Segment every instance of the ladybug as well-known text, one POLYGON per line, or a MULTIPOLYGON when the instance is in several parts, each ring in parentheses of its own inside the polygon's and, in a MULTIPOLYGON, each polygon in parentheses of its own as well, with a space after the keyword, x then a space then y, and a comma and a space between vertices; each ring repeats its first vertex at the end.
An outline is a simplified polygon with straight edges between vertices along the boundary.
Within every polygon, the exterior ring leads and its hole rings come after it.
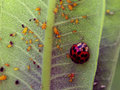
POLYGON ((86 43, 82 42, 81 42, 77 44, 75 44, 73 45, 70 50, 70 57, 74 63, 75 62, 77 64, 82 64, 86 62, 87 61, 88 61, 90 54, 89 53, 89 49, 86 43))

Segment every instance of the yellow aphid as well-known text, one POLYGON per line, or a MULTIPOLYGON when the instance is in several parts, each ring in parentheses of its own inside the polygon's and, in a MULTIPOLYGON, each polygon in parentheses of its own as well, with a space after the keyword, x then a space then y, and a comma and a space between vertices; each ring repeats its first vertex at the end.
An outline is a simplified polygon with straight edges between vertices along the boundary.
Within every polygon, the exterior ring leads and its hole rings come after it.
POLYGON ((26 40, 26 44, 28 44, 28 40, 26 40))
POLYGON ((28 30, 28 28, 26 26, 22 32, 24 34, 26 34, 28 30))
POLYGON ((14 68, 14 71, 18 71, 20 69, 18 68, 14 68))
POLYGON ((11 48, 13 46, 10 44, 6 47, 11 48))
POLYGON ((68 15, 65 15, 65 19, 68 20, 68 15))
POLYGON ((82 16, 82 18, 87 18, 87 16, 82 16))
POLYGON ((77 3, 73 3, 73 7, 77 6, 77 3))
POLYGON ((30 39, 29 41, 30 45, 32 43, 32 39, 30 39))
POLYGON ((69 22, 73 23, 75 21, 73 19, 69 22))
POLYGON ((43 47, 45 45, 39 44, 38 43, 38 47, 43 47))
POLYGON ((38 36, 34 35, 34 39, 35 38, 38 36))
POLYGON ((106 10, 106 13, 110 13, 110 10, 106 10))
POLYGON ((72 1, 71 0, 67 0, 68 3, 72 3, 72 1))
POLYGON ((68 5, 69 10, 72 10, 73 8, 73 6, 72 5, 68 5))
POLYGON ((65 15, 64 13, 61 14, 63 18, 65 15))
POLYGON ((33 34, 34 32, 30 30, 29 29, 29 33, 33 34))
POLYGON ((61 39, 59 39, 59 42, 61 42, 61 39))
POLYGON ((34 40, 37 42, 40 40, 38 39, 34 40))
POLYGON ((63 3, 63 1, 61 0, 60 3, 61 6, 63 3))
POLYGON ((7 76, 5 75, 1 75, 0 77, 0 81, 6 80, 7 78, 7 76))
POLYGON ((29 66, 28 64, 27 69, 30 70, 30 65, 29 66))
POLYGON ((10 65, 9 64, 5 64, 5 66, 9 67, 10 65))
POLYGON ((39 7, 34 10, 39 11, 41 10, 41 9, 39 7))
POLYGON ((42 25, 42 29, 46 29, 47 26, 45 21, 42 25))
POLYGON ((58 8, 55 8, 54 11, 55 15, 58 11, 58 8))
POLYGON ((53 31, 54 29, 54 34, 59 35, 59 32, 57 28, 55 26, 54 28, 53 31))
POLYGON ((77 25, 79 21, 77 18, 75 22, 77 25))
POLYGON ((22 37, 21 40, 25 40, 26 39, 22 37))
POLYGON ((28 46, 27 51, 29 52, 30 51, 32 47, 30 46, 28 46))
POLYGON ((30 57, 29 60, 33 61, 32 57, 31 59, 30 57))

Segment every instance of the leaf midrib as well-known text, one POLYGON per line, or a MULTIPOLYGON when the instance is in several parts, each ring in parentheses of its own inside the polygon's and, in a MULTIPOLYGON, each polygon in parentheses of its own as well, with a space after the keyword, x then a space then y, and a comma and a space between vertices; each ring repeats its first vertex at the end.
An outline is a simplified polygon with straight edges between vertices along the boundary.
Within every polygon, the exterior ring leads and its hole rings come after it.
POLYGON ((45 33, 45 39, 44 46, 43 55, 43 59, 42 74, 42 90, 50 90, 50 83, 51 69, 51 65, 52 51, 52 44, 53 42, 52 35, 53 37, 52 33, 53 35, 52 29, 54 25, 54 15, 53 11, 55 7, 56 3, 56 0, 49 0, 48 5, 48 11, 47 16, 48 14, 47 19, 47 27, 45 33))

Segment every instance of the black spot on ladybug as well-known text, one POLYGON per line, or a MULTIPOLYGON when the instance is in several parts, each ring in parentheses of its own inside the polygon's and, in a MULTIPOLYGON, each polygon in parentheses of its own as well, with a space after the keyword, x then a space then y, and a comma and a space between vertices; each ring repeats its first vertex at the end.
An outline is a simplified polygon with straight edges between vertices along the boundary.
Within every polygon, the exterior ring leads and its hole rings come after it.
POLYGON ((79 55, 81 53, 80 50, 77 54, 79 55))
POLYGON ((85 51, 85 48, 83 48, 83 51, 85 51))
POLYGON ((76 49, 74 49, 74 52, 76 52, 76 49))
POLYGON ((73 57, 76 57, 75 53, 74 55, 73 53, 73 57))
POLYGON ((81 57, 84 57, 84 54, 82 54, 81 57))
POLYGON ((90 53, 89 55, 89 49, 86 43, 77 43, 79 44, 75 44, 71 47, 70 52, 70 56, 73 62, 75 62, 77 64, 82 64, 86 62, 87 61, 88 61, 90 53), (85 52, 85 48, 88 48, 87 52, 86 50, 85 52), (79 46, 80 46, 80 47, 79 48, 79 46))
POLYGON ((87 57, 87 54, 85 54, 84 57, 87 57))

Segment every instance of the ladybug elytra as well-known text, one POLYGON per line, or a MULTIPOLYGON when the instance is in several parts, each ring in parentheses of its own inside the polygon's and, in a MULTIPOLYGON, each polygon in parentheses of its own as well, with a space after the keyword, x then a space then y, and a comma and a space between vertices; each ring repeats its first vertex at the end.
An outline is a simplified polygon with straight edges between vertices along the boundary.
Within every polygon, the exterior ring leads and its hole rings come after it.
POLYGON ((88 61, 90 54, 89 53, 89 49, 86 43, 82 42, 82 43, 75 44, 71 47, 70 52, 70 56, 73 62, 77 63, 78 64, 82 64, 86 62, 87 61, 88 61))

